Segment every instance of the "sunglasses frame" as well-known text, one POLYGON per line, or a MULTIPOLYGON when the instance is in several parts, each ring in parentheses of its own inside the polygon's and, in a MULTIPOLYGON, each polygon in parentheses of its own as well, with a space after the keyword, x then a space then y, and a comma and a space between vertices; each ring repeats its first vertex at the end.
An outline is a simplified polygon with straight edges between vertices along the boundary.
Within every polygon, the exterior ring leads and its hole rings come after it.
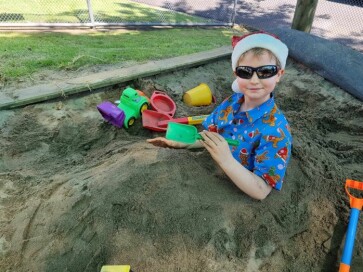
MULTIPOLYGON (((276 65, 265 65, 263 66, 256 67, 244 66, 237 66, 235 70, 236 75, 241 78, 246 79, 250 79, 252 78, 254 73, 256 72, 257 77, 260 79, 265 79, 270 78, 278 74, 280 67, 276 65), (272 67, 276 70, 273 73, 268 75, 269 76, 263 76, 265 75, 261 74, 261 71, 258 71, 262 68, 266 68, 264 67, 272 67), (238 70, 243 67, 244 69, 246 68, 250 70, 251 72, 251 74, 246 77, 240 76, 238 70)), ((244 70, 245 72, 247 71, 245 70, 244 70)))

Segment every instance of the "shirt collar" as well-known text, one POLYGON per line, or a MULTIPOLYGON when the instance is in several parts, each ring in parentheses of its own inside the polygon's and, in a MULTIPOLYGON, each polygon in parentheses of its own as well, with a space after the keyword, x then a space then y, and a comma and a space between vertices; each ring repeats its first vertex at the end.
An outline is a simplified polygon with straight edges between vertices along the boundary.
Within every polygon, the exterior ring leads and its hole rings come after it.
MULTIPOLYGON (((255 108, 245 112, 247 118, 249 123, 252 123, 259 119, 265 115, 272 111, 272 110, 275 105, 274 98, 274 97, 272 93, 270 99, 265 102, 259 106, 255 108)), ((241 97, 239 100, 240 101, 244 101, 243 93, 241 97)))

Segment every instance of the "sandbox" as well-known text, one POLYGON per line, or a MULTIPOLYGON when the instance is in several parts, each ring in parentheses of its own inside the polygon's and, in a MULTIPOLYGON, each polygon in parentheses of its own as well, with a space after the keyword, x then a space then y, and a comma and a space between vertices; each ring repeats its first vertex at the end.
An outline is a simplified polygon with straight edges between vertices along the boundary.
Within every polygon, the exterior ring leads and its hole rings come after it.
MULTIPOLYGON (((276 101, 290 122, 293 138, 293 153, 282 192, 275 191, 263 201, 254 201, 236 188, 216 165, 205 150, 177 150, 153 147, 145 140, 165 134, 144 129, 139 119, 128 130, 105 123, 95 106, 104 100, 115 101, 129 84, 149 95, 155 90, 166 92, 177 104, 176 117, 210 114, 214 106, 190 107, 181 102, 183 93, 202 82, 208 83, 218 103, 231 94, 230 85, 233 78, 229 60, 225 59, 196 67, 144 78, 88 94, 45 102, 0 112, 0 230, 0 271, 99 271, 103 264, 130 264, 134 271, 335 271, 339 264, 349 213, 349 202, 344 190, 345 178, 361 179, 363 175, 363 106, 361 101, 289 58, 285 76, 275 92, 276 101)), ((352 270, 362 269, 363 243, 357 242, 353 254, 352 270)), ((358 231, 356 239, 363 242, 363 233, 358 231)), ((357 228, 363 228, 362 221, 357 228)))

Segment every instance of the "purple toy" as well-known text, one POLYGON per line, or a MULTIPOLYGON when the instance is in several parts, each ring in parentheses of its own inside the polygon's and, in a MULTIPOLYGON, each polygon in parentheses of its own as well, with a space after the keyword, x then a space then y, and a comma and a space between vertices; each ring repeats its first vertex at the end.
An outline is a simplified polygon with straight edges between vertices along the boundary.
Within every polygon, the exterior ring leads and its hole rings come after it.
POLYGON ((98 110, 106 121, 117 127, 122 128, 125 117, 125 113, 122 110, 112 103, 108 101, 105 101, 100 104, 96 106, 98 110))

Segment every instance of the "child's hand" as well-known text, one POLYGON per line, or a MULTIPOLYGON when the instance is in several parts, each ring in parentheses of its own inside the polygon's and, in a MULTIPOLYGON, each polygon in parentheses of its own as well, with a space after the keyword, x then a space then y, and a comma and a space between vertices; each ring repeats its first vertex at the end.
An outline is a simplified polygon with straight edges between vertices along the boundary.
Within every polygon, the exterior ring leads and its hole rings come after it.
POLYGON ((199 134, 204 138, 201 141, 203 145, 208 151, 211 155, 214 160, 221 166, 223 165, 221 164, 227 163, 227 164, 232 160, 234 160, 233 156, 231 152, 228 144, 226 140, 219 134, 214 132, 204 131, 199 134))
POLYGON ((183 143, 170 140, 167 139, 163 137, 157 137, 153 139, 147 139, 147 142, 153 144, 154 146, 163 147, 167 147, 179 149, 184 148, 185 148, 189 145, 183 143))

